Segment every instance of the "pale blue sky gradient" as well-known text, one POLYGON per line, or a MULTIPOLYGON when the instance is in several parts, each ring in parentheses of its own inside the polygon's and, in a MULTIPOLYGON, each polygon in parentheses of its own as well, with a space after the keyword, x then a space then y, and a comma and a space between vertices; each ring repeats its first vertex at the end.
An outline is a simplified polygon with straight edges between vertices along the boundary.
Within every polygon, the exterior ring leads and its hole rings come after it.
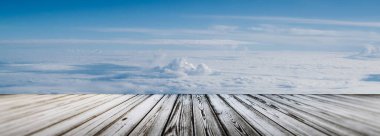
POLYGON ((0 45, 2 50, 15 49, 38 48, 82 48, 117 49, 230 49, 241 48, 245 49, 296 50, 354 51, 369 44, 378 44, 380 37, 380 10, 380 1, 372 0, 320 0, 316 1, 306 0, 243 0, 239 1, 225 0, 218 1, 214 0, 206 1, 197 0, 193 1, 174 1, 164 0, 158 1, 87 0, 80 1, 74 0, 57 1, 41 0, 34 1, 22 0, 5 0, 0 3, 0 45))

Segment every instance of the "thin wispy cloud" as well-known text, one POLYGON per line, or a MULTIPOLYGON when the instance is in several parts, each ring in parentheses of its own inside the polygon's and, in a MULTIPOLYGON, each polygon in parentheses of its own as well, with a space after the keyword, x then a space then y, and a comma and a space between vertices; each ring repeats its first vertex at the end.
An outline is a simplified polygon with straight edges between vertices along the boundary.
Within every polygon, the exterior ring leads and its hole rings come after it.
POLYGON ((345 29, 345 30, 324 29, 311 28, 301 27, 293 27, 279 26, 267 24, 262 24, 260 25, 256 25, 249 28, 247 29, 251 30, 255 32, 272 33, 284 34, 288 35, 307 36, 316 36, 337 37, 357 37, 355 38, 361 37, 365 37, 369 39, 373 38, 374 39, 380 38, 380 33, 372 31, 354 30, 345 29))
POLYGON ((285 17, 265 16, 226 16, 212 15, 208 15, 206 16, 195 16, 193 17, 202 18, 222 19, 228 19, 247 20, 257 20, 270 21, 285 22, 289 23, 306 24, 328 25, 347 26, 366 27, 373 27, 380 28, 380 22, 359 21, 349 21, 343 20, 323 19, 305 18, 285 17))
POLYGON ((221 39, 144 39, 140 40, 130 39, 108 39, 104 40, 86 39, 21 39, 19 40, 0 40, 0 45, 4 45, 21 44, 30 45, 51 44, 108 44, 129 45, 175 45, 179 46, 196 45, 233 45, 250 44, 254 44, 253 42, 241 41, 237 40, 221 39))
POLYGON ((114 27, 94 28, 88 28, 83 30, 86 30, 98 32, 104 32, 133 33, 140 33, 156 35, 175 35, 194 34, 199 34, 212 35, 225 34, 225 32, 235 31, 239 28, 238 26, 224 25, 213 25, 205 29, 193 29, 179 28, 173 29, 175 28, 164 29, 144 28, 140 28, 120 27, 114 27))
POLYGON ((235 31, 240 28, 238 26, 226 25, 214 25, 209 28, 212 30, 213 30, 225 32, 235 31))
POLYGON ((356 30, 344 30, 322 29, 313 28, 297 27, 291 27, 271 25, 255 25, 246 29, 249 29, 243 33, 231 34, 231 38, 249 39, 261 44, 262 45, 270 45, 285 46, 289 45, 304 46, 309 46, 325 48, 327 47, 331 48, 336 47, 353 46, 357 47, 362 46, 369 43, 380 42, 380 34, 377 32, 366 31, 356 30))
POLYGON ((161 29, 143 28, 95 28, 91 29, 87 29, 91 31, 102 32, 109 32, 128 33, 140 33, 149 34, 161 35, 165 35, 184 34, 218 34, 216 31, 208 30, 187 29, 161 29))
POLYGON ((0 40, 0 45, 12 45, 16 44, 29 45, 48 45, 89 45, 93 44, 116 45, 162 45, 185 46, 219 46, 256 45, 296 46, 333 47, 346 46, 363 46, 364 44, 380 42, 380 35, 377 31, 359 30, 352 30, 348 29, 340 30, 329 29, 325 28, 301 27, 267 24, 260 24, 244 27, 240 26, 218 25, 212 25, 203 29, 201 28, 192 29, 184 28, 163 28, 159 29, 149 28, 99 28, 87 30, 88 31, 95 31, 101 33, 105 32, 110 33, 118 33, 122 32, 129 33, 142 33, 151 35, 156 38, 130 39, 126 38, 126 39, 75 39, 28 39, 6 40, 0 40))

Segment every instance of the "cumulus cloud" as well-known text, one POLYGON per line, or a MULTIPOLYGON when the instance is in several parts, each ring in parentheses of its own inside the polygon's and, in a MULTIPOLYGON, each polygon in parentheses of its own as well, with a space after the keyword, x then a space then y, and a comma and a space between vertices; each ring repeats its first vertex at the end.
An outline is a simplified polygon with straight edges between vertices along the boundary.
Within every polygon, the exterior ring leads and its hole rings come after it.
POLYGON ((367 45, 363 51, 361 52, 360 53, 361 56, 368 57, 380 57, 380 47, 373 45, 367 45))
POLYGON ((363 50, 358 53, 358 54, 351 56, 351 58, 358 59, 371 59, 380 58, 380 46, 373 45, 369 44, 371 45, 366 45, 363 50))
POLYGON ((162 67, 157 67, 154 69, 162 73, 162 76, 169 77, 182 77, 200 75, 208 75, 212 73, 212 71, 207 65, 202 63, 195 66, 195 65, 187 61, 186 59, 182 58, 178 58, 171 61, 171 62, 166 65, 162 67))

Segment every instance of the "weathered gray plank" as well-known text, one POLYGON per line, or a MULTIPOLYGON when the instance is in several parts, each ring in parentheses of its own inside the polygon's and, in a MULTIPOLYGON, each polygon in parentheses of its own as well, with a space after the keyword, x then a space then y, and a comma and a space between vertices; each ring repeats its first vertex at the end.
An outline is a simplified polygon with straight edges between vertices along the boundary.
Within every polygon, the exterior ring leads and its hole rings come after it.
POLYGON ((0 121, 4 122, 14 120, 23 117, 32 115, 36 113, 42 112, 53 108, 58 107, 72 103, 78 101, 83 100, 94 96, 96 95, 80 95, 82 96, 76 95, 71 95, 64 97, 60 97, 60 98, 48 101, 41 103, 31 104, 31 105, 20 108, 12 109, 0 112, 0 121))
MULTIPOLYGON (((335 124, 335 126, 341 126, 345 128, 349 128, 345 130, 351 130, 346 132, 352 132, 352 134, 356 134, 360 135, 366 134, 370 134, 374 135, 379 133, 378 130, 371 127, 369 127, 357 121, 338 115, 327 110, 316 107, 315 106, 317 105, 312 105, 303 103, 295 100, 291 98, 287 98, 288 95, 265 95, 265 96, 285 105, 289 107, 292 107, 304 112, 318 117, 324 120, 327 120, 335 124)), ((334 128, 332 125, 331 127, 325 128, 323 129, 330 129, 334 128)))
POLYGON ((163 96, 158 94, 150 97, 145 100, 129 111, 115 122, 112 124, 99 134, 100 135, 126 135, 130 133, 137 125, 148 113, 160 100, 163 96))
POLYGON ((55 108, 48 111, 43 112, 22 118, 2 124, 0 124, 0 133, 4 135, 25 135, 32 132, 46 127, 65 119, 81 113, 97 106, 104 103, 113 98, 117 97, 119 96, 112 95, 114 96, 97 95, 98 97, 95 96, 85 100, 64 106, 55 108), (61 111, 59 112, 56 111, 61 111))
POLYGON ((0 94, 0 99, 9 98, 13 98, 23 95, 21 94, 0 94))
POLYGON ((225 99, 228 104, 237 112, 252 126, 261 134, 264 135, 294 135, 291 133, 283 127, 279 125, 274 121, 270 118, 267 117, 267 112, 271 107, 267 106, 263 106, 256 103, 257 102, 252 102, 243 97, 238 97, 241 95, 221 95, 222 98, 225 99), (234 96, 239 96, 235 98, 234 97, 234 96))
POLYGON ((129 135, 135 136, 139 135, 152 136, 158 135, 163 133, 164 127, 168 120, 174 104, 177 98, 177 95, 165 95, 149 113, 144 118, 134 129, 129 135))
POLYGON ((9 103, 22 100, 23 102, 23 100, 37 98, 45 97, 48 95, 44 95, 28 94, 21 94, 17 95, 8 95, 11 97, 7 97, 1 98, 0 99, 1 104, 4 104, 4 102, 11 102, 9 103))
POLYGON ((192 95, 193 109, 194 127, 194 131, 195 135, 202 136, 206 135, 211 136, 222 136, 227 134, 224 131, 223 127, 220 123, 216 115, 210 105, 205 95, 192 95))
POLYGON ((278 101, 274 98, 273 97, 272 99, 273 95, 254 95, 257 97, 264 100, 273 107, 289 116, 294 118, 304 123, 329 135, 362 135, 362 133, 356 131, 346 127, 339 124, 339 122, 335 122, 319 116, 316 115, 320 114, 309 110, 304 110, 301 105, 301 108, 300 106, 295 104, 293 105, 288 105, 285 103, 280 102, 282 101, 278 101), (312 112, 312 114, 310 113, 308 112, 312 112))
POLYGON ((376 118, 380 117, 380 95, 229 95, 225 94, 219 95, 119 95, 94 94, 78 95, 40 95, 25 94, 21 95, 0 95, 0 135, 8 136, 19 135, 119 135, 245 135, 371 135, 380 135, 380 121, 376 118))
POLYGON ((207 95, 214 110, 228 135, 234 135, 232 136, 243 135, 261 135, 253 128, 237 113, 218 96, 216 95, 207 95))
MULTIPOLYGON (((380 127, 378 127, 378 124, 380 124, 380 120, 372 120, 375 118, 379 117, 380 115, 373 112, 369 112, 364 110, 359 110, 348 106, 340 105, 319 99, 317 99, 310 97, 302 95, 294 95, 292 98, 295 100, 310 104, 310 105, 314 105, 320 108, 321 109, 327 110, 327 111, 341 116, 344 117, 357 121, 372 127, 379 130, 380 132, 380 127)), ((291 97, 289 96, 283 96, 286 97, 291 97)))
POLYGON ((24 98, 32 96, 36 96, 36 94, 0 94, 0 102, 10 101, 17 100, 21 98, 21 99, 24 98))
MULTIPOLYGON (((374 101, 369 101, 361 99, 361 101, 356 100, 348 99, 344 97, 340 97, 335 95, 306 95, 308 96, 324 100, 332 102, 338 104, 343 105, 350 106, 354 108, 358 111, 365 110, 369 111, 370 112, 380 113, 380 103, 378 104, 372 102, 374 101)), ((341 94, 340 96, 342 96, 341 94)))
POLYGON ((67 96, 67 95, 32 95, 27 95, 24 97, 20 97, 20 98, 7 101, 1 102, 0 105, 0 112, 12 109, 19 108, 25 106, 34 104, 40 102, 48 101, 54 99, 62 97, 67 96))
POLYGON ((104 129, 111 125, 119 119, 121 118, 133 108, 149 97, 148 95, 138 95, 134 97, 133 97, 127 101, 121 104, 102 114, 96 117, 91 120, 86 122, 75 128, 64 134, 62 134, 68 136, 77 135, 79 136, 84 135, 94 135, 98 133, 102 133, 100 132, 105 130, 104 129))
POLYGON ((281 112, 274 108, 264 100, 256 97, 255 95, 251 95, 251 97, 250 97, 246 95, 238 95, 238 98, 244 102, 250 105, 263 114, 278 124, 284 127, 286 127, 287 130, 296 135, 309 135, 307 134, 314 135, 325 135, 325 134, 316 129, 315 129, 304 123, 299 121, 294 118, 287 115, 281 112))
POLYGON ((106 103, 88 111, 84 112, 80 114, 65 120, 48 127, 42 130, 39 130, 35 132, 31 132, 35 135, 41 136, 54 135, 60 135, 84 123, 85 122, 90 120, 109 110, 122 103, 125 102, 130 99, 134 95, 124 95, 124 96, 113 99, 106 103))
POLYGON ((380 98, 378 98, 380 95, 377 95, 376 94, 372 95, 373 97, 364 96, 360 95, 330 95, 328 96, 332 96, 346 99, 351 101, 355 101, 361 103, 363 104, 361 105, 379 105, 380 103, 380 98), (373 98, 374 97, 376 98, 373 98))
POLYGON ((191 95, 180 95, 176 102, 172 112, 170 116, 170 118, 163 133, 165 135, 177 135, 184 136, 182 135, 189 136, 194 135, 193 130, 193 121, 192 108, 192 104, 191 95))
POLYGON ((367 102, 380 104, 380 94, 349 94, 345 95, 340 95, 338 96, 350 97, 358 99, 361 101, 365 101, 367 102))

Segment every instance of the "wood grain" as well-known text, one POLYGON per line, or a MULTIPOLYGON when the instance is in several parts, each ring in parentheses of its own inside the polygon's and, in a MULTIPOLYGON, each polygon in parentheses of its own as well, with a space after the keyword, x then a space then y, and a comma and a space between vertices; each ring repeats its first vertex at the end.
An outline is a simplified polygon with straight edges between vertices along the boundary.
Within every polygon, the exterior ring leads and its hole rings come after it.
POLYGON ((218 136, 222 136, 227 135, 223 129, 223 127, 219 121, 217 116, 215 112, 213 110, 209 102, 205 96, 206 95, 193 95, 192 97, 193 101, 193 105, 194 125, 194 131, 195 135, 199 135, 218 136))
POLYGON ((168 120, 174 104, 177 98, 177 95, 165 95, 157 104, 146 116, 138 125, 129 135, 137 136, 138 135, 143 135, 152 136, 163 133, 163 131, 168 120))
POLYGON ((191 95, 180 95, 176 102, 172 112, 168 121, 165 127, 166 127, 163 133, 165 135, 175 135, 186 136, 190 136, 194 135, 193 130, 193 123, 192 104, 191 95))
POLYGON ((224 127, 226 132, 230 135, 235 135, 233 136, 242 135, 260 135, 256 130, 247 123, 243 117, 242 117, 227 104, 223 98, 221 98, 217 95, 208 95, 211 104, 219 119, 222 123, 224 127))
POLYGON ((80 136, 85 135, 146 135, 150 136, 161 135, 203 135, 207 136, 242 135, 347 135, 380 135, 380 95, 329 95, 325 94, 317 95, 286 94, 282 95, 270 94, 254 94, 250 95, 242 94, 212 94, 208 95, 172 94, 138 95, 80 94, 37 95, 29 94, 22 94, 18 95, 0 95, 0 136, 33 135, 39 136, 52 135, 80 136))

